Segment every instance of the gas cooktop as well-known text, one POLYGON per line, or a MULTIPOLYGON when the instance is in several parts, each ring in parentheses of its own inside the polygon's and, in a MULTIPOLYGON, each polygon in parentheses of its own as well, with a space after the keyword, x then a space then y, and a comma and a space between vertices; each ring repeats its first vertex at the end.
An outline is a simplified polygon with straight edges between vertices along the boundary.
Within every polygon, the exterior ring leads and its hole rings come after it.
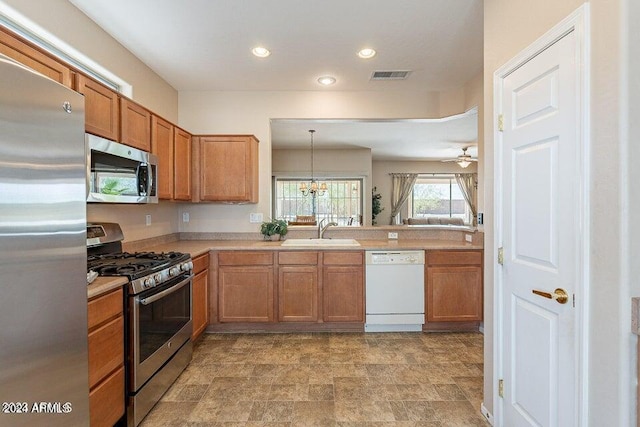
POLYGON ((158 253, 150 252, 144 252, 134 253, 122 252, 97 255, 90 255, 87 262, 88 270, 96 271, 101 276, 126 276, 133 279, 145 276, 189 260, 189 254, 177 252, 158 253))

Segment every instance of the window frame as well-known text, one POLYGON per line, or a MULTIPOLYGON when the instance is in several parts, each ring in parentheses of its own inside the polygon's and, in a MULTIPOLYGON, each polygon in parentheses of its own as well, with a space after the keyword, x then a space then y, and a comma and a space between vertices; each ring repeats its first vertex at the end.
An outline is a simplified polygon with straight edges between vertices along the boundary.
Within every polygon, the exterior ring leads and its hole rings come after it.
MULTIPOLYGON (((329 186, 331 181, 357 181, 359 189, 358 194, 358 207, 359 213, 355 215, 361 218, 360 223, 356 217, 356 224, 349 225, 347 220, 345 224, 340 224, 340 219, 333 215, 316 212, 316 218, 319 221, 325 218, 332 221, 338 221, 340 226, 364 226, 365 219, 364 216, 365 203, 364 198, 364 187, 366 183, 365 177, 361 176, 325 176, 321 177, 313 177, 318 184, 325 182, 329 186)), ((272 201, 271 212, 273 218, 284 219, 288 221, 293 220, 282 215, 278 216, 278 201, 279 203, 278 182, 294 182, 298 188, 301 182, 305 182, 310 183, 311 177, 296 177, 288 176, 272 176, 272 201)), ((304 215, 308 213, 299 213, 295 215, 304 215)), ((311 196, 302 196, 298 198, 311 196)), ((346 200, 347 198, 342 198, 346 200)))
MULTIPOLYGON (((411 191, 411 194, 407 202, 407 212, 409 218, 453 218, 454 213, 452 212, 453 208, 453 185, 457 186, 458 191, 462 191, 456 181, 455 174, 449 173, 443 173, 441 174, 419 174, 418 178, 411 191), (435 181, 438 180, 449 180, 449 211, 448 215, 437 215, 415 216, 414 208, 415 186, 423 183, 422 181, 431 179, 435 181)), ((462 198, 464 210, 463 220, 465 224, 470 224, 472 220, 472 215, 469 207, 463 196, 462 198)))

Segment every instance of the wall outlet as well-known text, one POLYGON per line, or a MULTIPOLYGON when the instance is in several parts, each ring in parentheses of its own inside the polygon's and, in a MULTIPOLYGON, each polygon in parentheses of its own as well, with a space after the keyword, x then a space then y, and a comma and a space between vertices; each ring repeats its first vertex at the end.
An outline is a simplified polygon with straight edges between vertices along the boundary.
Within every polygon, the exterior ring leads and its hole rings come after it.
POLYGON ((150 226, 152 222, 151 215, 149 214, 148 213, 145 217, 146 226, 150 226))
POLYGON ((182 219, 182 220, 184 223, 188 223, 190 220, 190 214, 187 212, 183 212, 182 219))
POLYGON ((388 232, 388 239, 393 239, 397 240, 398 238, 398 233, 396 232, 388 232))
POLYGON ((470 243, 472 243, 473 239, 473 236, 470 234, 465 234, 465 240, 470 243))
POLYGON ((250 213, 250 217, 249 219, 250 223, 262 223, 263 221, 263 214, 261 213, 250 213))

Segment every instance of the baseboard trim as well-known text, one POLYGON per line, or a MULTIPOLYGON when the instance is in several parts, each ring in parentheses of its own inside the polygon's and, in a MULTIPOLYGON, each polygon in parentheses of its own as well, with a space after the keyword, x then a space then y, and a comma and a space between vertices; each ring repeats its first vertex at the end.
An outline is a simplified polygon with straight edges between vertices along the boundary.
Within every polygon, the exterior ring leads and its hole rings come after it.
POLYGON ((489 423, 493 426, 494 424, 493 417, 492 415, 487 409, 484 405, 484 403, 482 403, 481 406, 481 412, 482 414, 489 423))

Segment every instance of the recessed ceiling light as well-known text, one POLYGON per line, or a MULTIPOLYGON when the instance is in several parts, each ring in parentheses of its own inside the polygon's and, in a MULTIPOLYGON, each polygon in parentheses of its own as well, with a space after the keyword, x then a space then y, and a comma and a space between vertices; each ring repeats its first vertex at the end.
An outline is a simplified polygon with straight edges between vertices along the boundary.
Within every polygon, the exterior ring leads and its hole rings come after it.
POLYGON ((364 48, 358 52, 358 56, 361 58, 365 59, 369 59, 375 56, 376 55, 376 51, 374 49, 370 48, 364 48))
POLYGON ((261 47, 254 47, 252 50, 253 55, 262 58, 268 57, 271 53, 267 48, 261 47))
POLYGON ((336 78, 335 78, 331 76, 323 76, 317 79, 317 81, 322 85, 327 86, 334 84, 336 82, 336 78))

